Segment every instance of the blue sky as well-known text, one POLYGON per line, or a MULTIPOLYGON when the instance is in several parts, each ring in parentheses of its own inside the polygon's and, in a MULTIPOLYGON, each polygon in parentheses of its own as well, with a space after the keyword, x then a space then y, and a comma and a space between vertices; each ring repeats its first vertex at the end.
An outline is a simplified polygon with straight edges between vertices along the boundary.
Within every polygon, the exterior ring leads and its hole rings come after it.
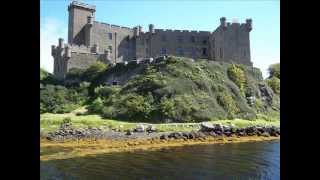
MULTIPOLYGON (((270 64, 280 62, 280 0, 274 0, 262 1, 254 0, 237 0, 218 1, 200 0, 161 0, 139 0, 87 0, 82 2, 96 5, 96 21, 130 27, 141 25, 146 32, 148 28, 148 24, 154 24, 156 29, 168 29, 193 30, 214 31, 219 25, 219 20, 222 16, 226 17, 228 22, 237 21, 241 23, 245 22, 245 18, 252 18, 253 22, 253 29, 250 34, 251 46, 251 58, 255 67, 260 68, 265 78, 267 75, 267 69, 270 64)), ((53 59, 51 56, 51 44, 57 44, 59 36, 67 40, 67 34, 68 14, 67 7, 71 0, 40 0, 40 22, 41 44, 41 57, 40 66, 51 72, 53 71, 53 59)))

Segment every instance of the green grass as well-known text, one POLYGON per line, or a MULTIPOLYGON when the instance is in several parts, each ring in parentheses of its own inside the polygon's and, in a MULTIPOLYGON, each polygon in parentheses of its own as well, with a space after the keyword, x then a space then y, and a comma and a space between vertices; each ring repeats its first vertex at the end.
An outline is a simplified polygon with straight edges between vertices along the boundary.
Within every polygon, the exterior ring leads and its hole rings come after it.
MULTIPOLYGON (((71 121, 74 127, 79 128, 93 127, 108 128, 115 128, 119 129, 123 131, 135 128, 139 122, 128 122, 108 119, 104 119, 98 115, 77 115, 73 111, 73 113, 62 114, 58 114, 46 113, 40 115, 40 124, 42 133, 46 133, 54 131, 58 129, 64 118, 71 118, 71 121)), ((264 126, 264 125, 271 126, 280 126, 280 121, 278 120, 264 117, 259 119, 253 120, 233 119, 235 120, 225 120, 209 121, 215 123, 220 123, 224 125, 228 125, 233 124, 237 127, 245 127, 253 125, 257 125, 264 126)), ((196 130, 200 128, 200 123, 170 123, 166 124, 153 124, 157 129, 163 132, 178 131, 187 131, 196 130)))

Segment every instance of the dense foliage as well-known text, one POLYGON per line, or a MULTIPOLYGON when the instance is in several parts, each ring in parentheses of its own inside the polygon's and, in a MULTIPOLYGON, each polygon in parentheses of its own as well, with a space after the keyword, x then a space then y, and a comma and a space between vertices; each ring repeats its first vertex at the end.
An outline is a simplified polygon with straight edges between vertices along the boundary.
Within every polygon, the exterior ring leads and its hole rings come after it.
POLYGON ((266 80, 268 84, 272 89, 275 93, 280 94, 280 63, 275 64, 271 65, 270 65, 269 69, 267 70, 269 70, 269 74, 270 74, 269 78, 266 80))
POLYGON ((218 62, 209 62, 206 60, 198 60, 194 62, 186 58, 170 57, 165 61, 161 61, 150 64, 138 64, 130 63, 126 66, 120 65, 108 68, 104 65, 100 64, 95 64, 86 70, 74 69, 70 70, 65 81, 67 89, 46 86, 43 91, 41 108, 48 112, 66 112, 73 108, 64 108, 63 105, 68 104, 73 107, 86 104, 89 113, 102 115, 105 118, 133 121, 174 122, 195 122, 222 119, 227 119, 240 118, 251 119, 256 117, 258 113, 268 113, 280 108, 279 105, 277 95, 274 95, 270 101, 266 101, 259 87, 259 83, 263 82, 263 78, 259 69, 245 66, 218 62), (107 86, 105 81, 106 77, 122 78, 125 85, 107 86), (255 97, 253 104, 248 102, 247 97, 255 97), (82 100, 76 100, 71 96, 81 96, 82 100), (44 96, 51 96, 48 99, 44 96))
POLYGON ((270 67, 268 69, 270 75, 269 78, 276 77, 279 79, 280 79, 280 63, 278 63, 270 65, 270 67))
POLYGON ((246 84, 246 77, 243 66, 234 64, 232 64, 228 69, 227 74, 228 72, 228 77, 237 85, 242 93, 244 93, 245 88, 246 84))

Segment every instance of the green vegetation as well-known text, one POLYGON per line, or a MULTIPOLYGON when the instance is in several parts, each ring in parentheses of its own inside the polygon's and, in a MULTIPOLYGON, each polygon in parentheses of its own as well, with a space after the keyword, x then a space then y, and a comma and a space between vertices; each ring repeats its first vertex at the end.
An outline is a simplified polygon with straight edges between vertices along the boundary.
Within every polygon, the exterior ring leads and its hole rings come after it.
POLYGON ((76 109, 77 108, 81 106, 86 102, 87 98, 87 91, 84 87, 84 89, 67 89, 66 87, 58 85, 45 85, 40 91, 40 113, 50 112, 55 113, 66 113, 76 109))
POLYGON ((280 63, 276 63, 276 64, 269 65, 271 66, 268 68, 270 76, 269 78, 276 77, 280 79, 280 63))
MULTIPOLYGON (((135 128, 138 123, 114 120, 109 119, 105 119, 98 115, 77 115, 76 116, 77 112, 73 112, 71 113, 59 114, 45 113, 40 115, 40 119, 41 133, 46 133, 54 131, 58 129, 62 123, 71 122, 73 126, 78 128, 97 127, 104 129, 105 128, 113 128, 118 129, 122 131, 126 131, 126 130, 135 128)), ((265 125, 272 126, 272 125, 276 126, 280 126, 280 121, 276 119, 269 119, 265 116, 261 115, 260 114, 259 119, 253 120, 233 119, 235 120, 223 120, 211 121, 214 123, 220 123, 224 125, 228 125, 233 124, 237 127, 245 127, 253 125, 259 125, 263 126, 265 125)), ((196 130, 200 127, 198 123, 163 123, 161 124, 153 124, 158 130, 162 132, 177 131, 187 131, 196 130)))
POLYGON ((197 60, 193 63, 189 58, 169 57, 167 60, 150 64, 140 64, 130 63, 127 65, 117 65, 113 67, 108 67, 102 63, 98 63, 85 70, 75 69, 70 70, 65 81, 64 87, 56 85, 45 85, 41 90, 41 113, 64 113, 69 112, 80 106, 86 105, 88 110, 88 117, 99 115, 99 118, 122 120, 120 122, 133 122, 166 123, 174 122, 185 123, 231 119, 248 119, 253 120, 258 118, 258 114, 263 114, 267 116, 270 114, 277 114, 280 107, 279 99, 280 87, 279 89, 267 80, 267 90, 271 87, 276 94, 268 101, 264 100, 269 98, 262 98, 262 94, 258 84, 264 83, 261 73, 259 69, 245 66, 204 60, 197 60), (106 78, 111 76, 116 78, 125 76, 125 83, 121 86, 106 86, 106 78), (255 97, 253 104, 248 102, 248 97, 255 97))
POLYGON ((273 78, 270 78, 266 80, 268 84, 272 89, 275 93, 280 94, 280 79, 276 77, 271 77, 273 78))
POLYGON ((228 69, 228 76, 239 88, 242 93, 244 93, 245 88, 246 84, 246 77, 243 66, 234 64, 232 64, 228 69))
POLYGON ((272 89, 275 93, 280 94, 280 63, 275 64, 271 65, 270 64, 269 70, 268 68, 270 76, 269 77, 266 81, 268 84, 272 89))

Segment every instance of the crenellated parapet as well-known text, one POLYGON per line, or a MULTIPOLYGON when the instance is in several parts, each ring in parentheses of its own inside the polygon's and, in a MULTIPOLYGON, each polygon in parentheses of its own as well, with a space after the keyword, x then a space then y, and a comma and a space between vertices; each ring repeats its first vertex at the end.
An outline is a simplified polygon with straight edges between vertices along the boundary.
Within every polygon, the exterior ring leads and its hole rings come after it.
POLYGON ((226 21, 228 20, 224 17, 221 17, 220 20, 220 26, 218 26, 224 30, 227 30, 227 28, 237 28, 244 27, 246 31, 250 32, 252 29, 252 19, 246 19, 246 22, 245 23, 241 23, 240 25, 240 23, 235 21, 231 23, 226 21))

